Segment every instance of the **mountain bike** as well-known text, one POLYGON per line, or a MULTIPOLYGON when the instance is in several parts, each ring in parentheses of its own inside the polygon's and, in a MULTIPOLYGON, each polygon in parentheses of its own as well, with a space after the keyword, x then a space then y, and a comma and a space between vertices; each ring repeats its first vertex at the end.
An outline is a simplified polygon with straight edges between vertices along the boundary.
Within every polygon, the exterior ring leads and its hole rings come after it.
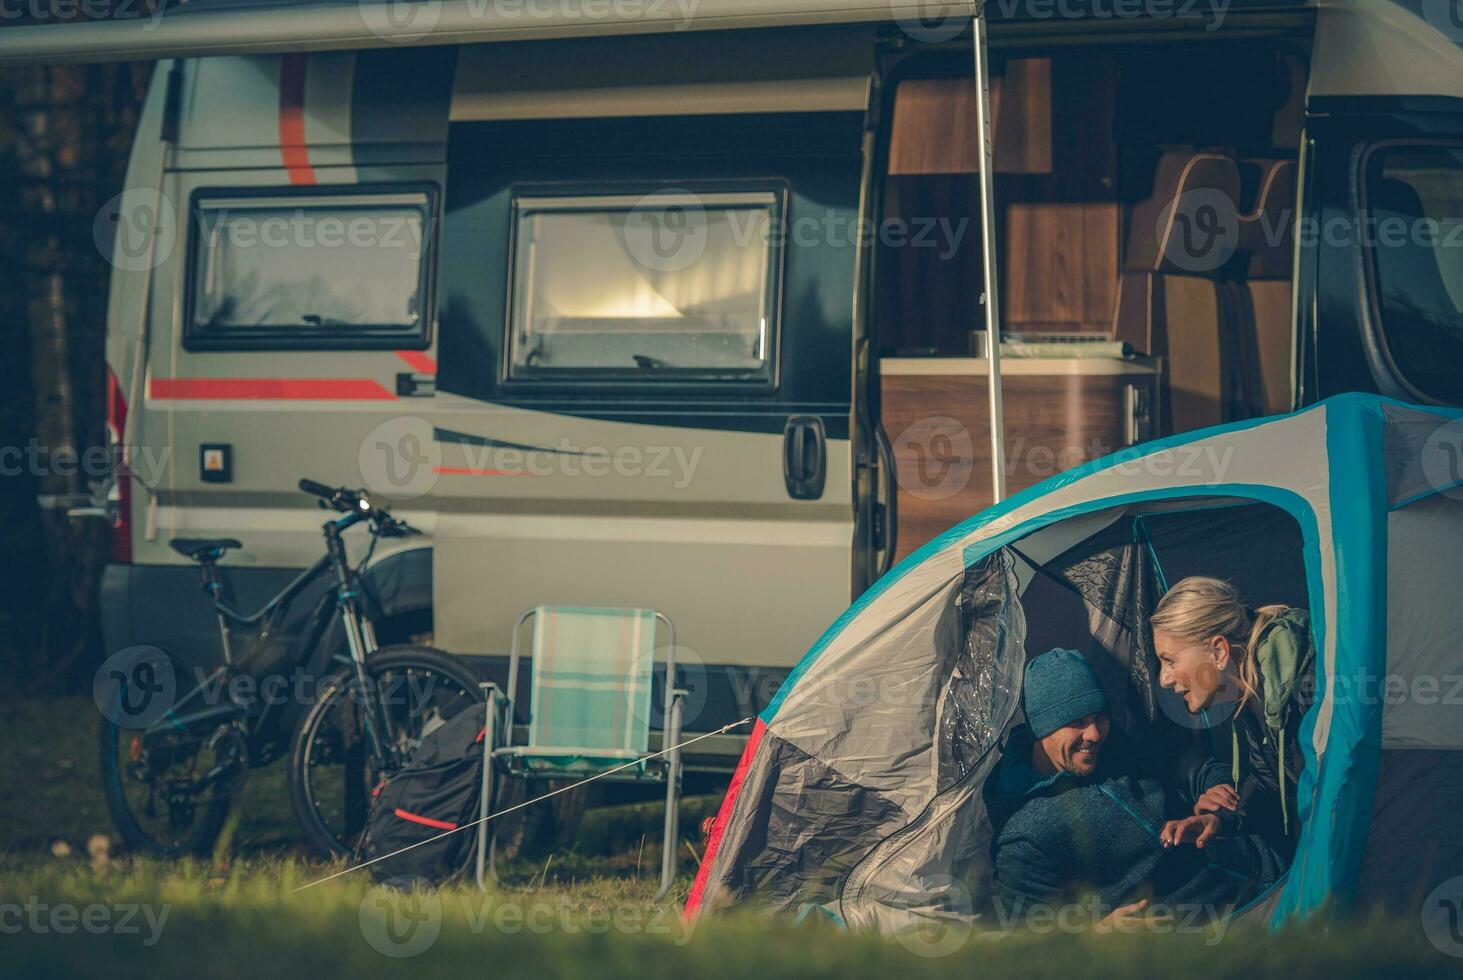
POLYGON ((107 804, 122 838, 135 850, 168 857, 208 851, 215 841, 251 770, 287 754, 285 778, 293 812, 310 844, 324 856, 351 854, 360 842, 370 792, 401 765, 423 736, 461 711, 483 703, 477 679, 461 661, 434 647, 410 645, 378 647, 375 626, 366 610, 362 574, 379 540, 421 533, 356 491, 301 479, 298 487, 340 515, 324 523, 325 555, 251 615, 228 605, 218 561, 242 543, 232 538, 175 538, 169 546, 199 565, 203 586, 218 616, 223 665, 190 673, 156 647, 131 648, 121 664, 99 676, 95 692, 104 715, 100 736, 101 768, 107 804), (328 594, 320 599, 317 620, 325 625, 332 611, 343 628, 345 649, 332 651, 319 678, 309 677, 313 646, 281 637, 291 603, 328 574, 328 594), (343 533, 363 523, 372 536, 365 557, 353 568, 347 557, 343 533), (236 657, 236 630, 254 631, 236 657))

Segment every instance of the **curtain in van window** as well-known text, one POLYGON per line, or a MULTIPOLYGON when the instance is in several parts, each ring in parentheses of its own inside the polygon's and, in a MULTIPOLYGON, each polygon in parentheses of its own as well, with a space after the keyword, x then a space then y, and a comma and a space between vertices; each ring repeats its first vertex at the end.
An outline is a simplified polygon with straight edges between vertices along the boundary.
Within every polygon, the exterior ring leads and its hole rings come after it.
POLYGON ((415 330, 420 326, 423 304, 422 287, 426 213, 426 195, 412 194, 401 204, 360 204, 347 198, 258 201, 250 198, 201 200, 194 206, 201 233, 197 238, 192 306, 193 328, 215 332, 252 328, 349 332, 352 328, 369 327, 415 330))
POLYGON ((640 371, 648 368, 751 372, 762 370, 768 360, 769 326, 775 293, 772 222, 777 197, 766 192, 726 195, 669 194, 588 198, 521 198, 514 251, 513 364, 514 371, 569 369, 640 371))

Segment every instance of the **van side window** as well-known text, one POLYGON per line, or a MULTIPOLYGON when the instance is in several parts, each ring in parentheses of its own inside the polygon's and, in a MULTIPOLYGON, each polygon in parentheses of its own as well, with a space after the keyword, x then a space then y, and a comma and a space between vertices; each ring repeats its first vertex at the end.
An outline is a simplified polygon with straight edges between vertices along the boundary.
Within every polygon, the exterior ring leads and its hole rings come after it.
POLYGON ((1370 220, 1367 238, 1373 258, 1376 299, 1381 339, 1403 381, 1428 398, 1457 404, 1463 401, 1463 291, 1463 146, 1390 146, 1373 151, 1367 161, 1365 198, 1370 220))
POLYGON ((194 198, 187 343, 191 349, 271 349, 299 347, 364 348, 406 346, 425 341, 428 273, 432 223, 430 195, 424 191, 407 193, 199 194, 194 198))
POLYGON ((513 380, 610 381, 707 381, 770 384, 779 268, 782 200, 778 192, 696 193, 678 190, 645 195, 517 196, 514 205, 508 377, 513 380))

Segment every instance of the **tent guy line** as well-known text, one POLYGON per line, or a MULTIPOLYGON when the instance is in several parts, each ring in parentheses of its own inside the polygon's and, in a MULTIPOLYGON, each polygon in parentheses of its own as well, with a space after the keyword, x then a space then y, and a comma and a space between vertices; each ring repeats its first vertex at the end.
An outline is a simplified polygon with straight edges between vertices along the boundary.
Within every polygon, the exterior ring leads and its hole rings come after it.
POLYGON ((331 874, 292 889, 292 893, 296 893, 396 856, 420 846, 426 845, 561 794, 581 787, 602 778, 680 749, 710 737, 723 734, 735 728, 752 722, 756 716, 749 716, 712 731, 704 733, 687 740, 575 782, 535 798, 429 838, 331 874))

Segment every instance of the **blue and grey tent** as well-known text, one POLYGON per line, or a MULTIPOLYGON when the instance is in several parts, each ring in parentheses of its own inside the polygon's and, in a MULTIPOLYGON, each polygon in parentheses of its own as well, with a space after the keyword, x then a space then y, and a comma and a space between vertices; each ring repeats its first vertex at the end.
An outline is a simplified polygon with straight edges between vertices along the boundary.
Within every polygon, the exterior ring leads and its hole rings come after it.
POLYGON ((1463 629, 1463 425, 1458 413, 1363 395, 1342 395, 1292 415, 1228 425, 1146 444, 1066 472, 970 519, 929 543, 874 585, 812 647, 760 715, 719 815, 686 912, 750 902, 780 910, 820 905, 854 926, 894 930, 931 916, 977 914, 989 886, 990 825, 980 791, 1020 715, 1019 692, 1026 660, 1055 645, 1081 648, 1108 691, 1114 724, 1136 737, 1199 741, 1210 735, 1159 687, 1147 616, 1169 580, 1197 572, 1230 578, 1255 602, 1282 602, 1310 609, 1317 651, 1316 697, 1301 730, 1306 765, 1298 792, 1299 840, 1290 872, 1254 911, 1278 923, 1329 907, 1417 906, 1435 885, 1463 870, 1463 670, 1456 652, 1463 629))

